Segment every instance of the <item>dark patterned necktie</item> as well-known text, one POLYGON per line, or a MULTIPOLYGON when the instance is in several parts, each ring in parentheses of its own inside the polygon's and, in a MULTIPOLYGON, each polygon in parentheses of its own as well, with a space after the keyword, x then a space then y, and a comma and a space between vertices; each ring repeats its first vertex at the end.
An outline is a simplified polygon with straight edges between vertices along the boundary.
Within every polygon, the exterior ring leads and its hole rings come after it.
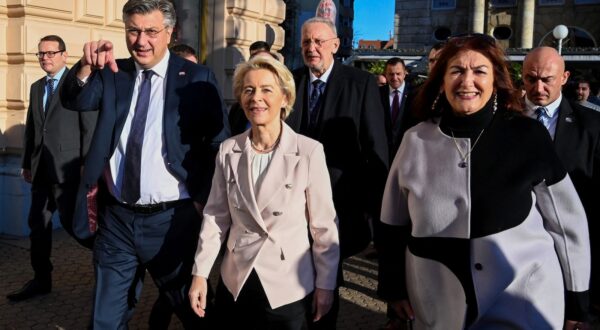
POLYGON ((312 82, 313 86, 309 101, 309 130, 313 130, 316 126, 321 100, 325 83, 318 79, 312 82))
POLYGON ((391 107, 391 115, 392 125, 394 125, 398 117, 400 109, 399 92, 398 90, 393 90, 394 95, 391 107))
POLYGON ((144 70, 143 76, 131 126, 126 146, 121 195, 121 197, 127 204, 134 204, 140 199, 140 182, 141 168, 142 148, 143 144, 146 120, 150 101, 151 87, 151 79, 154 72, 150 70, 144 70))
POLYGON ((46 80, 46 90, 47 94, 46 101, 44 108, 44 112, 46 112, 49 107, 53 97, 54 91, 54 81, 56 80, 51 78, 46 80))

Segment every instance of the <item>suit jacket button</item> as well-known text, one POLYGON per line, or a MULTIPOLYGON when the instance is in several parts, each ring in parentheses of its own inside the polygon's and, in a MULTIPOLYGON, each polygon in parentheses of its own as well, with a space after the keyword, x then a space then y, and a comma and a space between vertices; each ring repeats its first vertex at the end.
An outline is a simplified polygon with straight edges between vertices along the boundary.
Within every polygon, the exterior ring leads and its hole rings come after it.
POLYGON ((278 216, 282 215, 282 212, 278 211, 276 211, 272 213, 274 216, 278 216))
POLYGON ((285 188, 288 189, 292 189, 292 184, 285 184, 285 188))
POLYGON ((480 271, 484 268, 483 267, 481 263, 477 263, 473 266, 475 266, 475 269, 480 271))

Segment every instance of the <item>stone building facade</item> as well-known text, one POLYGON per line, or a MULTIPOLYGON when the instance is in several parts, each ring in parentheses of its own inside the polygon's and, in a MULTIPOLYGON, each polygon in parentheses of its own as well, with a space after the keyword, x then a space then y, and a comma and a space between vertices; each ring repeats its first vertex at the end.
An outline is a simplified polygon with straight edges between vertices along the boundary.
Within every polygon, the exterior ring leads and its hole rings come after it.
MULTIPOLYGON (((26 218, 29 206, 29 186, 19 177, 23 133, 28 103, 30 85, 44 75, 35 56, 39 39, 48 34, 59 34, 65 41, 69 56, 68 65, 71 66, 81 58, 83 45, 88 40, 107 39, 113 41, 118 57, 128 57, 125 41, 121 10, 126 0, 0 0, 0 233, 26 235, 28 231, 26 218)), ((275 51, 281 49, 284 43, 284 31, 279 25, 285 19, 285 4, 283 0, 199 0, 195 1, 173 0, 178 11, 177 41, 192 44, 204 54, 206 64, 214 70, 227 103, 232 103, 231 81, 235 65, 248 57, 248 47, 254 40, 271 40, 275 51)))
POLYGON ((600 16, 600 0, 396 0, 395 20, 394 24, 395 36, 395 48, 417 48, 429 46, 439 40, 443 40, 452 35, 469 32, 485 33, 494 36, 508 48, 531 48, 543 44, 551 45, 555 42, 551 32, 556 25, 562 24, 568 26, 570 33, 563 47, 600 47, 600 25, 597 21, 600 16))

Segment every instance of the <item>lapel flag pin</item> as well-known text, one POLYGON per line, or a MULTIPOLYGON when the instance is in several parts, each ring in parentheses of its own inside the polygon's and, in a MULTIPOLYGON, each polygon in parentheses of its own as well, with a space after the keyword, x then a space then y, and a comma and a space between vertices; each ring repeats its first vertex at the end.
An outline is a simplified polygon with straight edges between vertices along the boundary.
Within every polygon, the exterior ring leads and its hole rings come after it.
POLYGON ((180 76, 184 76, 187 74, 183 71, 181 71, 177 74, 180 76))
POLYGON ((573 118, 569 116, 570 117, 566 117, 565 120, 566 122, 571 123, 573 122, 573 118))

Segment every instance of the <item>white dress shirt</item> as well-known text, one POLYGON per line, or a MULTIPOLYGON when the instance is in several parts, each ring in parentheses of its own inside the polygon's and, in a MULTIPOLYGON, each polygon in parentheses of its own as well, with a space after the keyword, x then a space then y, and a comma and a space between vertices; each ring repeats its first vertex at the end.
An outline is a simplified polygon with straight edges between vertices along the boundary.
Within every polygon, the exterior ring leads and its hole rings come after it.
MULTIPOLYGON (((166 163, 166 148, 163 130, 163 118, 166 89, 166 78, 170 54, 167 51, 164 57, 156 66, 150 69, 155 73, 151 79, 151 88, 150 101, 145 128, 144 140, 142 148, 140 191, 140 198, 136 204, 154 204, 182 199, 190 197, 183 182, 179 181, 174 175, 169 172, 166 163)), ((118 144, 109 162, 109 170, 105 170, 105 178, 111 193, 117 200, 122 201, 121 196, 126 148, 142 78, 143 69, 136 62, 136 78, 130 108, 120 136, 118 144)))

